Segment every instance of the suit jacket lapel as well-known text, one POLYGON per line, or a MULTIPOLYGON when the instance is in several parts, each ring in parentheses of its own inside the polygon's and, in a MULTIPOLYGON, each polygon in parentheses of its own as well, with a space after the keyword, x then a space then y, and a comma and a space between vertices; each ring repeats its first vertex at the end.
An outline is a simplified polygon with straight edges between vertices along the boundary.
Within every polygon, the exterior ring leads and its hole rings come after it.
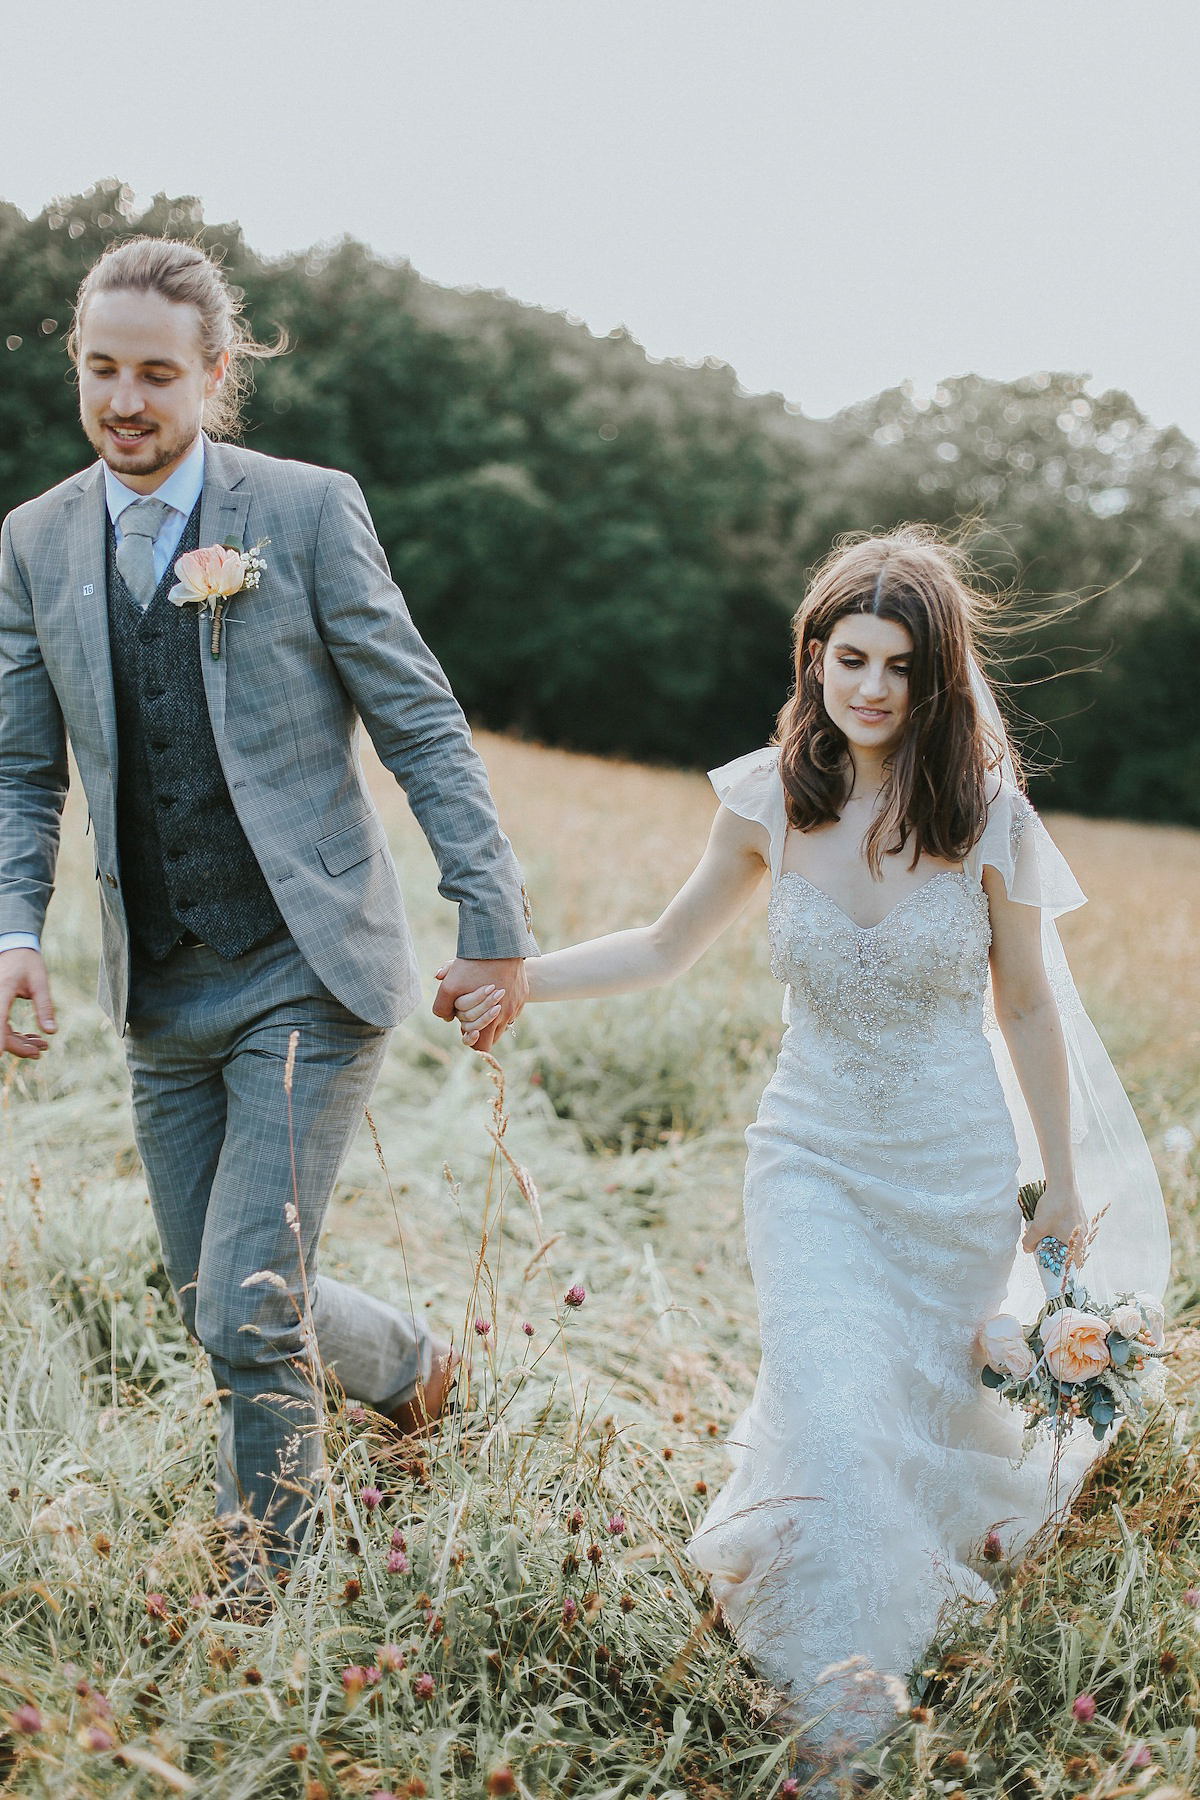
POLYGON ((117 761, 117 733, 107 611, 106 571, 107 561, 107 512, 102 466, 98 464, 81 477, 73 494, 68 499, 68 560, 80 645, 90 673, 105 744, 109 769, 115 777, 117 761))
MULTIPOLYGON (((223 446, 205 438, 205 471, 201 502, 200 541, 202 548, 234 539, 244 547, 244 535, 251 496, 235 457, 223 446)), ((219 743, 224 731, 227 663, 231 638, 236 636, 226 628, 222 631, 220 656, 215 658, 211 654, 211 616, 201 609, 198 623, 203 677, 214 737, 219 743)))

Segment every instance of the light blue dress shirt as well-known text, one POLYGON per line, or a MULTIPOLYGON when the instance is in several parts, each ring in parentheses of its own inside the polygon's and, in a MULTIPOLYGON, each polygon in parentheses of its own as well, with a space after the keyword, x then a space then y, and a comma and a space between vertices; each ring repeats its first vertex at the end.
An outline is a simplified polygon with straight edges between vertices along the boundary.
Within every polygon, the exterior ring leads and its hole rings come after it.
MULTIPOLYGON (((113 523, 117 547, 122 543, 124 535, 120 525, 120 514, 129 505, 146 498, 154 498, 171 506, 151 546, 156 583, 161 581, 202 490, 204 475, 204 438, 198 437, 196 443, 183 461, 151 496, 129 489, 104 463, 103 472, 108 513, 113 523)), ((38 935, 18 932, 0 935, 0 953, 17 948, 41 949, 38 935)))

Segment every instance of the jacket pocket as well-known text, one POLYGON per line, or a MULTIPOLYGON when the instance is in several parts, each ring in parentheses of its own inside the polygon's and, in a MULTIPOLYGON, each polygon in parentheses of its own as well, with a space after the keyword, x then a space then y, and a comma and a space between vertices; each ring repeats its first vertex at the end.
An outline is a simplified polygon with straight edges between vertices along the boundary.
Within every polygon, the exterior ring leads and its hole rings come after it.
POLYGON ((316 848, 327 871, 332 876, 339 875, 387 846, 386 832, 378 813, 372 812, 365 817, 317 841, 316 848))

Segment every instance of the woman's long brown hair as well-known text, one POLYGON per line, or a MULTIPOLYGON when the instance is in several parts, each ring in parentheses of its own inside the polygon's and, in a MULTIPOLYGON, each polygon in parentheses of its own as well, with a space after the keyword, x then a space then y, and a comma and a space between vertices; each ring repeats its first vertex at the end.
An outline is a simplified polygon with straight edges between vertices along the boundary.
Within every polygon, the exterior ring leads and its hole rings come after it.
POLYGON ((868 614, 904 625, 913 640, 907 728, 886 761, 883 804, 867 835, 865 849, 873 876, 881 877, 884 855, 902 853, 911 842, 913 868, 924 853, 953 863, 963 860, 982 832, 1001 750, 977 709, 969 672, 975 633, 991 602, 970 583, 964 561, 929 528, 906 527, 838 545, 818 570, 794 621, 796 683, 794 693, 780 713, 776 734, 789 823, 803 832, 838 818, 852 787, 853 769, 846 737, 827 714, 816 667, 836 623, 848 615, 868 614))

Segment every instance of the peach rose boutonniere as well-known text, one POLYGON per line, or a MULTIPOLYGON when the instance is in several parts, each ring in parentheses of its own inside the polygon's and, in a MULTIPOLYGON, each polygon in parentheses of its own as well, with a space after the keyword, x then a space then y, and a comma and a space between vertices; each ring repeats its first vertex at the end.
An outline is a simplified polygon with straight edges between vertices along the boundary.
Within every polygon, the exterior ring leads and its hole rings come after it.
POLYGON ((264 538, 248 552, 232 540, 185 553, 176 560, 174 568, 177 581, 167 596, 177 607, 192 604, 212 615, 210 647, 212 655, 219 658, 224 614, 230 598, 259 586, 267 563, 260 553, 270 540, 264 538))

